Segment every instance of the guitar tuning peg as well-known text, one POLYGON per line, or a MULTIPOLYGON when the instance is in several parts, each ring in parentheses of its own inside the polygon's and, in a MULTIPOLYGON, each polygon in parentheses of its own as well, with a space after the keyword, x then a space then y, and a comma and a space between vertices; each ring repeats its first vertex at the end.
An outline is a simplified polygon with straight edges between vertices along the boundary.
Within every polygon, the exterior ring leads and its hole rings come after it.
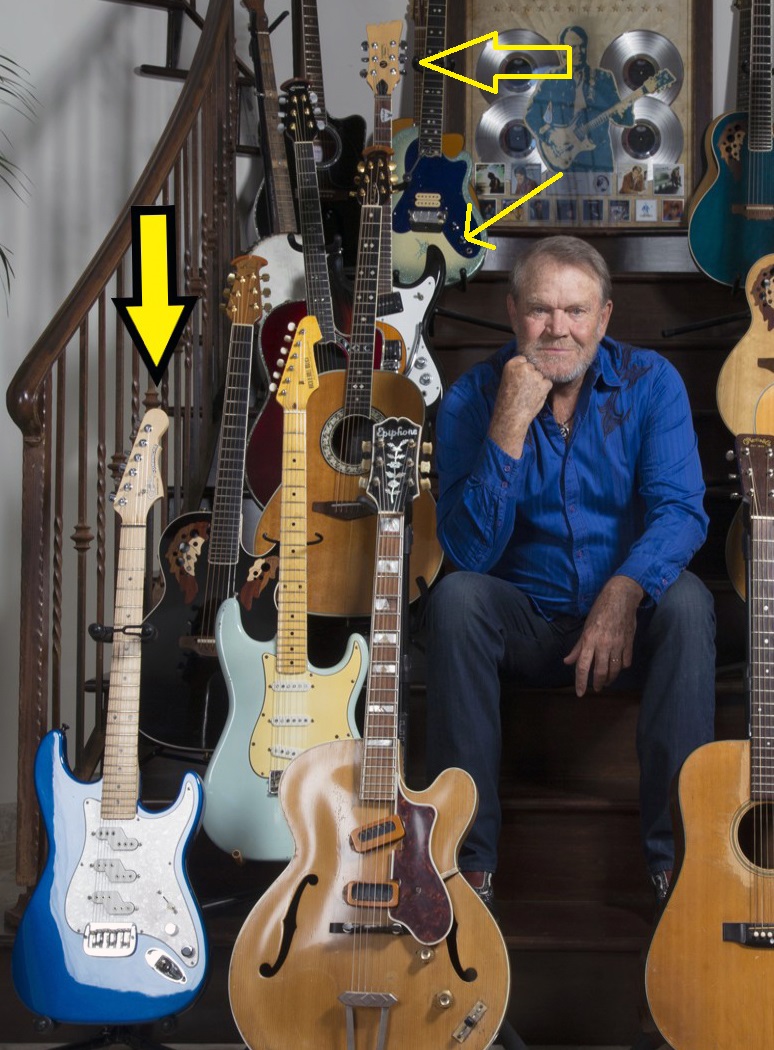
POLYGON ((730 499, 735 500, 740 500, 743 498, 742 497, 741 493, 736 492, 732 492, 731 494, 730 492, 730 499))
POLYGON ((313 104, 317 102, 318 101, 318 97, 316 93, 314 92, 309 92, 309 96, 308 96, 310 100, 313 104))
POLYGON ((364 40, 364 41, 361 42, 361 49, 367 52, 368 48, 368 42, 364 40))
POLYGON ((370 458, 364 457, 361 461, 361 473, 365 473, 369 471, 370 467, 370 458))
POLYGON ((422 460, 419 464, 419 469, 421 473, 427 474, 430 472, 431 466, 430 461, 426 460, 422 460))
POLYGON ((279 371, 275 371, 271 374, 273 379, 278 381, 281 377, 281 373, 279 371))
POLYGON ((287 324, 288 331, 291 332, 295 330, 297 326, 297 322, 292 321, 287 324))
POLYGON ((277 391, 278 387, 276 382, 273 382, 269 384, 269 392, 273 393, 277 391))
POLYGON ((356 170, 362 174, 365 170, 365 165, 363 161, 362 160, 358 162, 356 170))
POLYGON ((367 78, 368 72, 366 69, 362 69, 358 72, 362 79, 363 78, 367 78))
POLYGON ((421 444, 421 450, 422 454, 426 455, 430 455, 432 452, 432 442, 426 441, 421 444))
POLYGON ((358 484, 361 489, 365 490, 368 484, 368 480, 365 476, 360 476, 358 480, 358 484))
POLYGON ((372 450, 372 442, 369 440, 362 440, 362 449, 363 453, 367 453, 370 454, 372 450))
POLYGON ((419 486, 422 491, 429 491, 431 487, 430 479, 426 478, 422 478, 420 481, 420 486, 419 486))

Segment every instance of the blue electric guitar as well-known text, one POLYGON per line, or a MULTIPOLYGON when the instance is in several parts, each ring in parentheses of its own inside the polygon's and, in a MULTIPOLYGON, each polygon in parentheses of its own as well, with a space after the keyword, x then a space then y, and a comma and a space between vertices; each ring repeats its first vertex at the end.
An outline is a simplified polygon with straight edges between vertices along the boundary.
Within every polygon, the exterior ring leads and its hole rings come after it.
POLYGON ((122 520, 118 555, 113 643, 102 780, 84 783, 74 778, 67 764, 63 732, 52 730, 42 740, 36 757, 35 782, 49 844, 46 866, 17 930, 12 963, 14 984, 21 999, 34 1012, 59 1022, 110 1025, 148 1022, 179 1012, 193 1002, 203 986, 207 960, 204 926, 185 873, 185 853, 199 823, 203 800, 201 783, 196 773, 186 773, 177 799, 167 810, 150 812, 139 805, 138 736, 141 636, 146 549, 146 517, 152 504, 165 494, 159 467, 160 439, 169 425, 165 412, 154 408, 145 414, 113 504, 122 520))
POLYGON ((774 250, 774 175, 772 81, 774 54, 772 43, 771 8, 769 0, 752 0, 749 93, 748 112, 740 111, 719 116, 708 128, 705 141, 709 165, 707 176, 697 190, 697 198, 689 218, 688 243, 695 262, 710 278, 728 285, 742 284, 756 261, 774 250))
MULTIPOLYGON (((461 152, 452 160, 442 152, 445 74, 425 69, 419 129, 404 129, 395 136, 393 144, 399 180, 407 183, 406 189, 393 197, 393 261, 401 283, 412 283, 424 273, 428 246, 435 244, 443 251, 446 264, 446 284, 460 282, 462 269, 468 279, 479 269, 488 250, 465 239, 464 233, 467 204, 474 203, 471 228, 476 228, 484 221, 470 194, 472 160, 468 152, 461 152)), ((426 40, 428 57, 446 48, 446 0, 438 0, 428 7, 426 40)), ((479 239, 487 239, 485 231, 479 239)))
POLYGON ((215 630, 217 653, 228 688, 229 712, 224 730, 204 776, 206 800, 203 827, 217 846, 241 858, 266 860, 287 860, 293 855, 293 839, 280 808, 278 794, 281 775, 295 756, 318 743, 357 737, 353 710, 367 671, 367 646, 361 635, 351 635, 344 657, 334 668, 316 669, 307 660, 307 481, 306 408, 308 398, 319 385, 313 347, 321 338, 320 327, 313 316, 301 320, 276 395, 283 410, 282 477, 279 537, 279 567, 277 636, 268 644, 253 640, 244 632, 237 598, 226 599, 218 614, 215 630))

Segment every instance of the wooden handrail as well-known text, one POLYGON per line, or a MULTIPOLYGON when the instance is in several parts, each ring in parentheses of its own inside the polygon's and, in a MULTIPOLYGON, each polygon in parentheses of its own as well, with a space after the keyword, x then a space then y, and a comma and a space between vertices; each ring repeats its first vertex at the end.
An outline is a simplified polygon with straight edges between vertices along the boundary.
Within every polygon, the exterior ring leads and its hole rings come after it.
POLYGON ((131 207, 152 204, 158 197, 198 113, 202 101, 215 75, 215 57, 231 22, 232 0, 211 0, 201 37, 186 81, 164 132, 124 207, 85 271, 54 317, 21 363, 7 389, 6 402, 9 415, 27 438, 40 436, 39 394, 42 384, 102 290, 107 276, 115 271, 131 243, 131 207))

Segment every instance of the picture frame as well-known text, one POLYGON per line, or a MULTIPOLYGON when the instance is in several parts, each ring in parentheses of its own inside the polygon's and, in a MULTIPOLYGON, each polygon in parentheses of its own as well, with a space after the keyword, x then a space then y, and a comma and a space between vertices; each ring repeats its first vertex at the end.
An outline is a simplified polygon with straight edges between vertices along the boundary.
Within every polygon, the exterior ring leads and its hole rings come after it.
MULTIPOLYGON (((698 0, 687 0, 681 5, 643 5, 635 10, 620 0, 600 0, 592 6, 584 0, 568 0, 562 5, 496 4, 499 44, 514 44, 514 51, 494 52, 490 41, 459 53, 458 71, 475 81, 491 83, 495 73, 562 70, 561 52, 529 51, 529 45, 541 41, 574 44, 573 54, 585 59, 594 88, 587 92, 588 112, 597 117, 614 107, 618 111, 601 122, 608 132, 609 146, 585 155, 552 157, 540 136, 542 130, 558 135, 561 149, 569 130, 585 127, 573 113, 568 124, 561 122, 569 116, 558 78, 542 80, 544 91, 539 99, 537 79, 500 81, 497 95, 456 81, 449 81, 450 112, 465 111, 465 143, 475 163, 505 163, 513 187, 513 173, 518 166, 528 168, 532 182, 538 169, 545 180, 561 170, 561 178, 543 192, 554 197, 577 197, 577 226, 583 226, 583 201, 608 195, 620 198, 623 173, 638 163, 645 169, 645 194, 657 193, 653 178, 658 167, 660 189, 666 168, 680 170, 680 195, 688 202, 703 169, 703 134, 712 117, 712 16, 698 0), (629 98, 629 117, 619 110, 629 98), (530 113, 536 105, 540 120, 530 113)), ((467 2, 449 7, 449 39, 452 44, 488 35, 493 30, 491 9, 467 2)), ((497 224, 496 231, 529 233, 535 224, 545 229, 546 219, 532 219, 528 208, 516 221, 512 211, 497 224)), ((637 232, 677 231, 674 218, 662 219, 663 209, 655 208, 653 217, 636 221, 637 232)), ((621 208, 603 208, 604 219, 592 221, 595 231, 621 230, 621 208)), ((559 212, 552 206, 549 210, 554 223, 559 212)))

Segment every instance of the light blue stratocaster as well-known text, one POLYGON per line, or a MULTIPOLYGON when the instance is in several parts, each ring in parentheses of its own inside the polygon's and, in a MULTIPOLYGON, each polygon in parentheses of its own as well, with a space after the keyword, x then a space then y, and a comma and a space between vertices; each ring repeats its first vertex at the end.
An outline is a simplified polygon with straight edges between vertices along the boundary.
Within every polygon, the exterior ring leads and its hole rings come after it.
POLYGON ((42 740, 36 757, 35 782, 49 845, 46 867, 25 911, 15 939, 12 964, 14 986, 22 1000, 33 1012, 59 1022, 110 1025, 147 1022, 178 1013, 193 1002, 203 986, 207 962, 205 932, 185 871, 185 853, 199 823, 203 801, 201 782, 195 773, 186 774, 177 800, 167 810, 150 812, 139 805, 138 718, 147 512, 165 492, 159 469, 160 439, 169 425, 165 412, 153 408, 144 416, 114 503, 122 520, 118 556, 113 642, 102 779, 94 782, 77 781, 67 765, 63 732, 52 730, 42 740))
POLYGON ((226 725, 205 772, 205 808, 202 825, 215 844, 239 858, 284 861, 294 856, 294 841, 279 805, 278 791, 281 775, 295 756, 320 742, 358 737, 353 710, 367 671, 367 646, 361 635, 351 635, 343 658, 334 668, 316 669, 307 660, 307 492, 306 403, 319 384, 313 348, 322 335, 315 317, 301 319, 276 394, 283 411, 282 470, 279 549, 278 619, 276 639, 267 643, 253 640, 243 631, 237 598, 226 599, 219 611, 215 631, 216 648, 228 689, 229 709, 226 725))
MULTIPOLYGON (((464 235, 467 204, 473 203, 471 229, 479 228, 483 218, 469 190, 472 171, 472 160, 469 153, 462 151, 452 160, 442 152, 445 74, 425 69, 423 73, 422 105, 419 129, 406 128, 394 135, 393 146, 398 181, 407 183, 405 190, 393 196, 393 262, 401 283, 412 283, 424 273, 429 245, 436 245, 443 253, 446 263, 445 284, 457 284, 462 278, 461 270, 468 279, 481 267, 488 249, 467 241, 464 235)), ((426 39, 428 57, 446 48, 446 0, 435 0, 428 8, 426 39)), ((487 240, 484 232, 477 238, 487 240)))

